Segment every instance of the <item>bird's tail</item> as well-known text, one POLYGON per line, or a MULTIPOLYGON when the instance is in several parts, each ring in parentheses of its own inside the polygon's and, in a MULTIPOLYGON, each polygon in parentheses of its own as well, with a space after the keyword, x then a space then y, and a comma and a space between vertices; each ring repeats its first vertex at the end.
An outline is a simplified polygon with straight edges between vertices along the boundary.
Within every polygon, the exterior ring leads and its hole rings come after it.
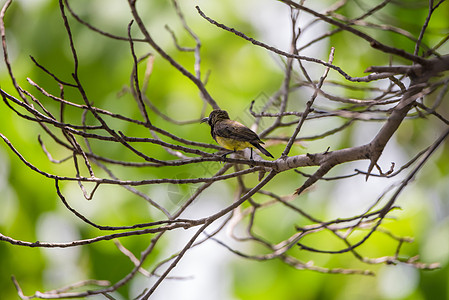
POLYGON ((251 144, 259 150, 265 155, 269 157, 274 158, 272 154, 270 153, 264 148, 259 144, 257 143, 253 143, 255 144, 251 144))

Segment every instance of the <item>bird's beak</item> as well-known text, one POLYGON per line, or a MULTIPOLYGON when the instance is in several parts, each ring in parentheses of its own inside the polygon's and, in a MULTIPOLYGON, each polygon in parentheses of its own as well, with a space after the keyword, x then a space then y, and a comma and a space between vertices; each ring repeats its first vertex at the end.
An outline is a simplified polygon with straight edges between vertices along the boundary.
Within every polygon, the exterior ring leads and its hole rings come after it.
POLYGON ((208 122, 209 120, 209 118, 207 117, 205 118, 203 118, 200 123, 208 122))

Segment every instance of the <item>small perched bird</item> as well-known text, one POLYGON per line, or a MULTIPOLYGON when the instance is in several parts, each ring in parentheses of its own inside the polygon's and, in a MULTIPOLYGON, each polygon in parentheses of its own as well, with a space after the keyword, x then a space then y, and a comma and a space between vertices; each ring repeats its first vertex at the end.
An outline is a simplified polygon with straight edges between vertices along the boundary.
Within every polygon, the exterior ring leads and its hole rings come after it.
POLYGON ((265 143, 260 139, 256 133, 244 125, 236 121, 230 120, 228 113, 223 110, 213 110, 208 117, 201 120, 201 123, 206 122, 211 126, 211 134, 215 141, 223 147, 231 151, 223 155, 224 157, 229 154, 249 147, 251 150, 251 155, 250 159, 252 159, 252 148, 255 147, 267 156, 274 158, 267 150, 260 145, 265 143))

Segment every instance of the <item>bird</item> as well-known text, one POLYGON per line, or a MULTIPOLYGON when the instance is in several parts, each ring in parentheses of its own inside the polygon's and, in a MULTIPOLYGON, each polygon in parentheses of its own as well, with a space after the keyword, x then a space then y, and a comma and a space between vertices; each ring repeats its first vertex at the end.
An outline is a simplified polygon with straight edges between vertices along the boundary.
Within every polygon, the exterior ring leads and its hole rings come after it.
POLYGON ((224 157, 229 154, 247 148, 251 148, 251 154, 250 158, 252 161, 252 147, 256 148, 268 157, 274 158, 274 156, 259 144, 264 144, 256 133, 244 125, 236 121, 230 119, 228 113, 224 110, 217 110, 212 111, 208 117, 202 119, 200 123, 207 122, 211 129, 211 135, 216 142, 223 147, 231 151, 221 155, 224 157))

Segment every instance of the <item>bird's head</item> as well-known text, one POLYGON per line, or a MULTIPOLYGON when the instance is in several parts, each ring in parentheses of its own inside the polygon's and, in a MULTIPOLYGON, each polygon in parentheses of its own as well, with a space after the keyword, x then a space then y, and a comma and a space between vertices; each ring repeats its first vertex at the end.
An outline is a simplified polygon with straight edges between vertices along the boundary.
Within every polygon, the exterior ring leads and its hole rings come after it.
POLYGON ((223 110, 214 110, 210 113, 209 117, 203 118, 200 123, 207 122, 210 126, 214 126, 218 121, 229 119, 229 116, 227 112, 223 110))

